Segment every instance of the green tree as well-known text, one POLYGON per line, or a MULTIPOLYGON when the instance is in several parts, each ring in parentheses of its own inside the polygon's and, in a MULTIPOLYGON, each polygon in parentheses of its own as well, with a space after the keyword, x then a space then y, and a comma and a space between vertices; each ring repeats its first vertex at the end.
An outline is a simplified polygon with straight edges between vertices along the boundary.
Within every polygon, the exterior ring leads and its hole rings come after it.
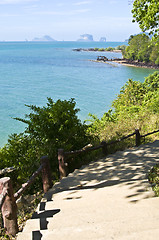
MULTIPOLYGON (((15 185, 14 187, 18 188, 22 185, 21 184, 27 181, 29 177, 33 174, 33 172, 37 170, 39 166, 39 160, 40 158, 38 146, 35 145, 34 139, 31 139, 30 136, 23 133, 19 133, 21 134, 13 134, 9 137, 8 142, 4 147, 0 149, 0 169, 2 169, 6 167, 15 167, 16 169, 17 170, 10 174, 12 179, 13 184, 15 185)), ((35 188, 35 183, 34 186, 35 188)))
POLYGON ((122 88, 119 94, 112 104, 112 110, 105 113, 101 119, 99 119, 95 116, 91 116, 92 118, 91 124, 89 126, 89 131, 93 136, 98 137, 100 141, 105 141, 114 140, 131 133, 138 127, 144 135, 145 134, 159 128, 159 72, 155 72, 148 76, 142 84, 140 81, 134 81, 130 78, 128 81, 122 88))
MULTIPOLYGON (((120 93, 115 101, 114 99, 112 106, 114 107, 115 113, 120 114, 127 111, 130 112, 130 109, 135 109, 138 111, 136 112, 144 111, 144 109, 149 109, 153 110, 154 102, 154 98, 155 100, 155 104, 158 98, 156 97, 159 96, 159 74, 158 72, 154 72, 154 73, 145 78, 144 84, 138 81, 134 81, 130 78, 128 81, 123 87, 120 92, 120 93)), ((157 112, 159 113, 159 108, 157 112)), ((155 107, 155 111, 156 113, 156 109, 155 107)))
POLYGON ((26 123, 26 128, 24 133, 18 134, 14 134, 10 136, 7 143, 4 147, 0 149, 0 168, 4 168, 10 166, 16 167, 19 171, 15 174, 14 180, 17 179, 18 185, 26 181, 31 174, 39 167, 40 163, 40 157, 44 155, 48 155, 50 159, 51 166, 52 172, 56 178, 58 175, 58 167, 57 152, 59 148, 64 148, 65 151, 69 151, 79 149, 89 143, 90 138, 87 136, 86 132, 87 126, 81 122, 77 115, 79 109, 75 108, 76 103, 74 99, 66 100, 57 100, 55 103, 50 97, 48 99, 47 105, 42 107, 38 107, 34 105, 26 105, 32 111, 24 117, 26 119, 16 118, 16 119, 25 123, 26 123))
POLYGON ((143 62, 149 62, 150 52, 151 54, 150 42, 150 38, 145 34, 139 34, 132 37, 132 35, 129 40, 129 45, 125 50, 123 53, 124 58, 132 60, 138 60, 143 62))
POLYGON ((122 111, 131 108, 129 107, 133 107, 137 109, 136 107, 141 105, 144 96, 145 90, 141 82, 135 81, 134 81, 131 79, 129 79, 127 83, 123 86, 116 100, 114 100, 112 105, 115 110, 116 113, 120 113, 122 111))
POLYGON ((75 108, 76 102, 72 99, 68 101, 66 100, 58 100, 55 102, 50 98, 48 98, 48 102, 46 107, 38 107, 34 105, 26 105, 31 109, 31 113, 25 116, 25 119, 15 118, 18 120, 23 122, 27 124, 25 132, 27 134, 35 141, 37 146, 39 147, 39 151, 41 151, 40 155, 46 154, 50 156, 53 160, 57 162, 57 152, 58 148, 63 148, 66 150, 72 150, 77 149, 83 146, 88 143, 88 139, 86 136, 86 125, 82 124, 80 120, 77 116, 79 109, 75 108))
POLYGON ((157 64, 155 65, 159 65, 159 36, 155 38, 156 39, 152 41, 151 43, 151 47, 152 51, 151 49, 150 60, 151 62, 157 64))
POLYGON ((143 32, 148 31, 150 31, 150 35, 151 34, 155 33, 157 37, 157 33, 159 32, 159 1, 157 0, 135 0, 133 3, 133 7, 132 11, 133 17, 134 18, 133 21, 134 22, 136 21, 143 32))

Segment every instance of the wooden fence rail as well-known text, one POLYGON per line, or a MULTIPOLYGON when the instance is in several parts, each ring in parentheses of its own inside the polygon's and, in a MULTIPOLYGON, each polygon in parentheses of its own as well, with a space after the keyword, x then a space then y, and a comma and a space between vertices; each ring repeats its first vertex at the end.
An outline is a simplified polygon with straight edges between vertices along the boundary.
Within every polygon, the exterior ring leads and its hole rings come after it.
POLYGON ((4 174, 12 172, 16 170, 17 169, 13 167, 10 167, 0 170, 0 175, 4 175, 4 174))
POLYGON ((135 135, 135 145, 136 147, 140 145, 141 143, 141 138, 145 138, 145 137, 155 133, 158 133, 159 131, 159 130, 154 131, 146 134, 142 136, 137 128, 133 133, 123 137, 117 140, 107 143, 103 141, 99 146, 87 148, 81 148, 83 149, 67 152, 65 152, 64 149, 59 149, 58 151, 58 155, 59 169, 60 179, 67 176, 68 173, 67 164, 68 166, 67 159, 70 157, 74 156, 91 151, 93 151, 101 148, 104 154, 107 155, 108 153, 107 147, 114 144, 118 143, 135 135))
POLYGON ((35 180, 38 175, 42 172, 43 190, 45 194, 52 186, 51 173, 50 169, 49 160, 47 156, 45 156, 41 158, 41 164, 37 171, 33 173, 33 174, 27 182, 23 184, 21 188, 14 194, 13 188, 12 186, 11 179, 8 177, 4 177, 0 179, 0 208, 2 212, 2 215, 4 224, 4 228, 6 228, 7 232, 12 235, 15 236, 18 231, 17 218, 17 208, 16 201, 24 192, 35 180))
MULTIPOLYGON (((24 192, 35 180, 37 176, 42 172, 43 190, 45 194, 52 186, 51 172, 50 169, 49 160, 47 156, 45 156, 41 158, 41 164, 39 168, 33 174, 27 182, 23 184, 21 188, 14 194, 13 187, 12 188, 11 178, 7 177, 0 178, 0 210, 1 208, 3 218, 4 226, 9 234, 15 236, 18 231, 17 218, 17 208, 16 201, 24 192)), ((139 146, 141 142, 141 138, 145 138, 145 137, 155 133, 159 132, 159 130, 143 135, 142 136, 137 128, 133 133, 121 138, 121 139, 115 141, 109 142, 111 143, 101 142, 100 146, 92 147, 87 146, 79 150, 69 152, 65 152, 63 148, 58 150, 58 155, 59 169, 60 179, 61 179, 67 175, 67 161, 66 161, 69 157, 96 150, 101 149, 105 155, 108 153, 107 147, 110 145, 115 144, 122 141, 123 140, 131 137, 135 135, 136 136, 135 141, 135 146, 139 146)), ((9 172, 15 170, 14 168, 8 168, 4 170, 0 170, 0 175, 6 173, 7 171, 9 172)))

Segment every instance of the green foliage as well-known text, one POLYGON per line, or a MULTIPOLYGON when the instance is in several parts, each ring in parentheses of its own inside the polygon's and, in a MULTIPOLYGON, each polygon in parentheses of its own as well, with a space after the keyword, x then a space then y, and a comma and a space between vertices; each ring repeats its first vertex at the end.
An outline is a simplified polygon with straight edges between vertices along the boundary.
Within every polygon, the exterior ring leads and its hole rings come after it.
POLYGON ((113 51, 115 49, 113 47, 109 47, 104 50, 106 51, 113 51))
POLYGON ((130 37, 129 42, 129 46, 127 46, 125 50, 122 51, 124 59, 125 58, 131 60, 136 60, 142 62, 150 62, 155 64, 158 65, 159 51, 159 38, 154 39, 156 40, 152 40, 145 34, 137 34, 139 35, 131 36, 130 37))
POLYGON ((159 57, 157 57, 155 63, 157 65, 159 65, 159 57))
POLYGON ((147 35, 143 34, 139 34, 131 38, 131 40, 129 40, 129 45, 126 49, 124 53, 124 58, 134 60, 138 60, 142 62, 147 62, 149 61, 150 49, 148 47, 150 43, 150 39, 147 35))
POLYGON ((120 45, 115 48, 117 50, 125 50, 126 49, 126 45, 120 45))
MULTIPOLYGON (((101 119, 99 119, 93 115, 90 114, 91 118, 88 130, 90 134, 91 134, 100 141, 104 140, 107 141, 118 139, 128 134, 132 133, 135 129, 139 128, 143 134, 145 134, 159 128, 159 72, 155 72, 146 78, 144 83, 130 79, 128 81, 122 88, 119 94, 112 104, 112 109, 105 113, 101 119)), ((130 145, 130 141, 128 144, 130 145)))
MULTIPOLYGON (((147 77, 143 83, 129 79, 127 83, 122 88, 119 94, 112 104, 112 109, 105 113, 101 119, 98 119, 97 116, 90 114, 89 124, 81 123, 77 116, 79 109, 74 108, 76 104, 73 98, 72 100, 66 101, 59 100, 55 102, 49 97, 46 106, 40 107, 32 105, 27 106, 31 112, 22 119, 16 119, 25 123, 26 123, 26 128, 24 133, 11 135, 7 143, 0 151, 0 167, 1 169, 12 166, 18 169, 13 174, 13 181, 16 183, 17 187, 26 181, 31 174, 39 167, 39 161, 41 156, 45 155, 49 155, 53 174, 57 179, 58 172, 57 149, 62 148, 68 151, 79 149, 91 142, 109 141, 121 138, 121 137, 131 133, 137 128, 140 128, 142 134, 147 133, 156 129, 159 129, 159 73, 155 72, 147 77)), ((87 160, 84 155, 84 162, 80 156, 76 165, 75 161, 69 169, 73 170, 74 164, 79 167, 81 163, 84 164, 87 160)), ((39 187, 40 181, 36 181, 35 190, 39 187)), ((130 146, 132 140, 130 140, 127 146, 130 146)))
POLYGON ((115 109, 115 112, 118 113, 123 112, 121 111, 129 110, 129 107, 137 109, 137 106, 141 105, 144 93, 144 88, 141 82, 134 81, 131 79, 129 79, 127 83, 123 86, 116 100, 114 100, 112 105, 115 109))
POLYGON ((142 83, 138 81, 134 81, 130 79, 128 81, 121 90, 116 100, 114 100, 112 105, 114 108, 116 113, 118 114, 122 114, 122 112, 127 113, 125 112, 131 113, 131 115, 147 110, 152 112, 153 113, 159 113, 159 108, 155 107, 159 105, 158 101, 159 97, 159 74, 158 72, 154 72, 154 73, 150 75, 146 78, 145 79, 144 83, 142 83))
POLYGON ((159 1, 157 0, 135 0, 133 3, 133 7, 132 11, 133 15, 133 22, 135 22, 136 21, 143 32, 148 31, 150 31, 151 34, 155 32, 156 36, 159 31, 159 1))
POLYGON ((10 166, 15 166, 18 170, 13 178, 17 180, 18 185, 26 181, 31 174, 39 167, 40 163, 39 164, 40 157, 44 155, 48 155, 50 159, 51 166, 54 177, 58 178, 58 167, 57 152, 59 148, 63 148, 67 151, 78 149, 89 143, 89 139, 86 135, 86 125, 81 123, 77 116, 79 109, 74 108, 76 104, 74 99, 67 101, 57 100, 55 103, 50 97, 48 99, 47 105, 43 107, 39 107, 32 105, 26 106, 31 110, 30 114, 26 115, 25 119, 15 118, 18 120, 23 122, 27 124, 25 132, 18 135, 16 134, 12 135, 9 139, 7 145, 0 149, 0 168, 4 168, 10 166))
POLYGON ((159 197, 159 164, 156 164, 150 171, 148 175, 148 178, 150 182, 152 185, 152 187, 154 191, 156 196, 159 197))
POLYGON ((109 125, 109 126, 116 121, 115 115, 113 115, 112 110, 111 108, 108 112, 104 113, 102 118, 100 119, 98 119, 98 117, 96 115, 92 114, 89 113, 89 115, 90 119, 86 121, 89 122, 89 126, 88 131, 88 133, 90 129, 91 130, 90 132, 92 136, 93 134, 94 140, 98 141, 100 138, 100 133, 104 127, 109 125))
POLYGON ((16 168, 16 171, 13 172, 8 175, 11 176, 13 184, 16 185, 13 187, 19 188, 20 185, 28 180, 29 176, 31 176, 34 171, 39 167, 39 162, 40 156, 38 150, 38 146, 34 145, 34 140, 29 137, 31 136, 26 135, 24 133, 18 134, 14 134, 9 137, 8 142, 4 147, 0 149, 0 169, 2 169, 6 167, 10 167, 12 166, 16 168))
POLYGON ((105 51, 110 51, 119 50, 123 51, 124 49, 125 51, 126 45, 119 45, 119 46, 112 48, 114 47, 109 47, 105 48, 105 51))
POLYGON ((105 51, 105 49, 103 48, 98 48, 98 51, 105 51))
POLYGON ((46 107, 28 106, 32 112, 23 119, 15 118, 18 120, 23 122, 27 124, 26 133, 30 135, 43 150, 43 154, 49 154, 50 157, 55 156, 58 148, 65 148, 65 150, 70 150, 74 148, 76 149, 82 145, 87 141, 85 136, 85 132, 86 126, 83 125, 77 116, 79 109, 75 109, 76 102, 75 104, 74 98, 68 101, 57 100, 55 104, 52 99, 48 97, 48 102, 46 107))
POLYGON ((159 36, 157 39, 157 36, 155 41, 151 41, 151 46, 150 44, 151 51, 149 60, 151 61, 149 62, 156 63, 154 64, 159 65, 159 36))

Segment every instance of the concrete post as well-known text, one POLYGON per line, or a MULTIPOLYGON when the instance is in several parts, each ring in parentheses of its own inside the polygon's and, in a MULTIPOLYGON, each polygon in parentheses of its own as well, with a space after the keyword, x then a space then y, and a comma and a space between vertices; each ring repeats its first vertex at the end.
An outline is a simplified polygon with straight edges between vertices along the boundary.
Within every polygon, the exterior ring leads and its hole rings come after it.
POLYGON ((106 155, 108 154, 107 143, 104 141, 101 142, 103 154, 106 155))
POLYGON ((59 149, 58 151, 58 155, 59 169, 60 179, 62 179, 62 178, 67 176, 66 167, 65 163, 64 159, 65 161, 64 157, 65 159, 64 153, 64 149, 59 149))
POLYGON ((136 137, 136 147, 138 147, 141 143, 141 138, 140 134, 139 129, 135 129, 136 137))
POLYGON ((42 173, 43 189, 44 193, 45 193, 51 188, 53 184, 52 183, 51 172, 49 160, 47 156, 43 156, 42 158, 41 156, 41 164, 45 164, 44 165, 42 169, 42 173))
POLYGON ((10 178, 9 177, 5 177, 0 179, 0 194, 3 192, 4 188, 7 190, 7 194, 4 201, 1 209, 3 218, 4 226, 6 229, 8 234, 10 234, 13 236, 15 236, 16 235, 18 231, 17 218, 17 207, 16 202, 14 196, 13 190, 10 178))

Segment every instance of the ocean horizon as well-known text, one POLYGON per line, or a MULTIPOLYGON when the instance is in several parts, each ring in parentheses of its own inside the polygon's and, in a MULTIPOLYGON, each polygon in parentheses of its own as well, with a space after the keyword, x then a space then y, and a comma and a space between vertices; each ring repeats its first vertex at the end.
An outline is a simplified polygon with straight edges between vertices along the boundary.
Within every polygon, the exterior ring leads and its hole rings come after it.
POLYGON ((129 78, 143 82, 145 77, 156 70, 151 69, 123 66, 116 63, 98 63, 90 60, 96 60, 98 55, 104 55, 109 59, 122 57, 121 53, 107 52, 84 52, 86 51, 77 52, 72 50, 76 48, 97 48, 115 47, 123 44, 127 45, 127 42, 89 42, 67 41, 43 42, 21 41, 15 42, 0 42, 0 95, 1 99, 0 116, 0 147, 7 143, 8 135, 24 131, 26 125, 13 119, 16 117, 24 118, 25 114, 29 113, 29 109, 24 104, 30 105, 45 106, 47 102, 47 97, 51 97, 54 101, 74 98, 76 102, 76 106, 80 111, 78 115, 82 122, 87 119, 89 113, 102 117, 103 113, 109 110, 112 102, 119 93, 122 86, 127 82, 129 78))

